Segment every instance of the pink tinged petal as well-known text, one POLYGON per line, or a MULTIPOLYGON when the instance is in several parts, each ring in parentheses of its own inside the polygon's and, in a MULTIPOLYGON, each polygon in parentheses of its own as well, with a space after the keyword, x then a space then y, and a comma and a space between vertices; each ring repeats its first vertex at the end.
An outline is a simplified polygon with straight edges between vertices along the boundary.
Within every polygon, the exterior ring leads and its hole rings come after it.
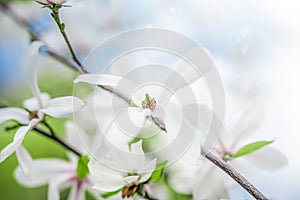
POLYGON ((155 159, 151 160, 141 171, 144 173, 141 174, 139 182, 142 183, 146 181, 151 177, 152 173, 155 169, 156 167, 156 163, 157 159, 155 159))
POLYGON ((50 100, 45 108, 41 109, 40 112, 44 113, 56 118, 63 118, 67 117, 76 112, 82 108, 84 104, 83 101, 76 97, 71 96, 67 96, 65 97, 61 97, 55 98, 50 100))
POLYGON ((61 176, 52 178, 49 182, 48 187, 48 200, 58 200, 60 199, 59 192, 60 194, 60 189, 64 187, 67 183, 69 183, 68 179, 69 178, 64 175, 61 176))
POLYGON ((74 172, 75 174, 75 168, 72 168, 72 164, 64 160, 58 159, 48 159, 44 158, 46 159, 38 159, 33 161, 32 176, 28 178, 28 177, 24 175, 23 171, 20 166, 16 168, 15 172, 14 173, 15 178, 19 184, 20 184, 27 187, 38 187, 44 185, 45 185, 52 179, 59 176, 60 177, 63 175, 69 176, 73 175, 74 172))
POLYGON ((82 181, 80 181, 76 180, 72 185, 71 187, 72 187, 70 192, 69 195, 68 199, 73 200, 85 200, 85 192, 84 192, 86 188, 85 185, 86 184, 82 181))
POLYGON ((0 124, 6 121, 11 120, 15 120, 19 122, 21 124, 29 124, 30 120, 29 119, 29 113, 26 111, 22 109, 18 108, 3 108, 1 109, 0 110, 0 124))
POLYGON ((248 163, 250 163, 253 165, 262 169, 269 170, 277 170, 287 166, 288 162, 287 161, 287 157, 282 153, 276 149, 271 147, 267 147, 260 149, 244 157, 247 159, 248 163))
POLYGON ((34 163, 32 158, 26 149, 21 145, 16 151, 16 155, 20 166, 25 177, 29 180, 34 176, 34 163))
POLYGON ((0 153, 0 162, 4 161, 4 160, 14 152, 16 151, 18 147, 20 147, 21 144, 27 132, 38 124, 39 120, 37 119, 33 119, 29 124, 28 126, 23 126, 17 130, 14 137, 13 142, 6 146, 0 153))
POLYGON ((36 111, 42 108, 41 105, 40 101, 43 102, 42 103, 42 105, 46 105, 50 99, 50 96, 46 93, 42 93, 40 96, 40 100, 37 98, 35 97, 28 99, 24 100, 23 102, 23 106, 27 109, 31 111, 36 111))

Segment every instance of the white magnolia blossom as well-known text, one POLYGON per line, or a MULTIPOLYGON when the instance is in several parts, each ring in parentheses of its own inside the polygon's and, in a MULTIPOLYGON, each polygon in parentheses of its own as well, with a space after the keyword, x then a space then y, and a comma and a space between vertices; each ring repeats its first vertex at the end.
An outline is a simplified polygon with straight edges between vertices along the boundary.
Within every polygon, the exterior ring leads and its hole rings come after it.
POLYGON ((55 4, 60 4, 60 5, 65 3, 68 1, 66 0, 35 0, 35 1, 44 5, 55 4))
MULTIPOLYGON (((95 93, 94 108, 100 107, 104 107, 110 102, 114 102, 109 104, 111 118, 115 121, 102 129, 104 133, 109 133, 105 136, 119 147, 126 148, 129 141, 136 137, 147 138, 160 131, 164 136, 166 140, 164 146, 171 142, 180 134, 184 133, 186 137, 182 137, 182 144, 177 144, 177 149, 180 145, 186 147, 190 145, 194 150, 194 161, 198 160, 200 156, 200 146, 197 140, 191 142, 197 128, 197 122, 188 122, 180 115, 186 111, 186 107, 189 103, 188 101, 179 103, 174 100, 176 95, 164 88, 171 88, 174 93, 180 90, 182 96, 184 96, 185 87, 199 78, 195 72, 190 70, 186 65, 181 63, 173 70, 164 69, 164 72, 157 71, 156 75, 151 73, 144 69, 135 71, 131 76, 126 76, 127 73, 134 69, 133 65, 126 60, 121 60, 112 66, 111 74, 82 74, 73 82, 77 83, 82 82, 109 88, 116 94, 121 96, 131 102, 131 105, 121 102, 114 104, 118 97, 105 100, 102 99, 102 104, 97 101, 98 92, 95 93), (164 87, 157 86, 156 84, 144 85, 146 80, 150 81, 161 80, 164 87), (177 74, 181 73, 185 80, 177 80, 177 74), (145 128, 150 128, 152 131, 143 131, 143 133, 148 133, 141 136, 141 131, 145 128), (155 130, 153 126, 160 128, 163 130, 155 130), (163 129, 163 128, 167 128, 167 135, 163 129), (160 79, 159 76, 165 76, 160 79), (102 106, 97 106, 99 104, 102 106), (124 134, 119 134, 121 132, 124 134)), ((208 55, 204 52, 203 61, 204 66, 212 64, 208 55)), ((103 122, 103 116, 96 120, 103 122)), ((101 110, 94 112, 104 114, 101 110)), ((186 149, 182 149, 181 153, 185 152, 186 149)), ((108 110, 106 107, 104 110, 108 110)))
POLYGON ((29 155, 24 148, 21 147, 22 142, 25 137, 27 132, 33 129, 44 119, 45 115, 49 115, 55 118, 63 118, 67 117, 81 109, 84 104, 79 98, 71 96, 60 97, 51 99, 47 93, 41 93, 38 87, 37 82, 36 70, 33 64, 32 60, 38 52, 41 43, 34 43, 32 46, 33 50, 33 54, 31 59, 29 59, 29 64, 30 85, 33 93, 35 97, 28 99, 23 102, 24 109, 19 108, 15 107, 9 107, 0 109, 0 124, 4 122, 9 120, 13 120, 17 121, 20 125, 20 127, 15 134, 13 141, 0 151, 0 162, 4 161, 6 158, 16 151, 17 158, 21 166, 25 169, 24 162, 22 155, 29 155))
MULTIPOLYGON (((94 198, 98 199, 99 195, 99 192, 91 188, 95 183, 93 177, 89 175, 85 178, 82 178, 77 175, 78 156, 71 153, 68 154, 69 161, 55 158, 45 158, 33 160, 29 159, 30 164, 31 162, 30 176, 26 175, 21 168, 22 167, 17 167, 14 174, 17 181, 22 185, 26 187, 37 187, 48 184, 48 200, 59 200, 59 194, 61 190, 71 185, 71 190, 68 199, 73 200, 85 200, 85 191, 88 190, 92 194, 94 198)), ((85 151, 82 145, 77 136, 77 131, 80 131, 80 139, 86 141, 91 141, 83 131, 78 129, 72 122, 66 122, 66 142, 78 151, 84 153, 85 151)))
POLYGON ((103 192, 108 192, 115 191, 124 187, 128 186, 133 185, 137 186, 138 184, 146 182, 150 178, 152 173, 155 169, 156 165, 156 159, 150 160, 152 161, 147 162, 142 148, 142 141, 137 142, 131 145, 131 153, 139 155, 137 157, 133 157, 129 155, 129 157, 124 157, 124 155, 116 154, 115 155, 109 154, 109 158, 111 162, 116 162, 123 165, 122 169, 126 168, 126 171, 123 171, 116 169, 111 168, 102 163, 95 159, 89 162, 89 166, 90 172, 92 176, 96 179, 96 183, 94 188, 103 192))
MULTIPOLYGON (((220 156, 226 159, 224 156, 228 155, 233 157, 237 151, 243 146, 255 141, 247 139, 252 135, 259 129, 263 120, 263 109, 259 106, 253 105, 243 112, 230 131, 224 130, 224 133, 220 139, 219 143, 215 150, 220 156)), ((287 159, 285 155, 278 150, 272 147, 267 146, 260 149, 241 158, 234 159, 230 162, 236 167, 239 162, 239 159, 244 159, 248 163, 262 169, 269 170, 276 170, 281 168, 287 165, 287 159)))
MULTIPOLYGON (((167 170, 170 185, 177 191, 184 194, 192 194, 194 199, 214 199, 229 198, 228 194, 228 190, 234 185, 231 179, 224 175, 218 168, 208 161, 203 159, 200 162, 198 166, 192 166, 184 162, 179 162, 167 170)), ((245 111, 237 121, 231 132, 224 131, 217 146, 213 150, 214 153, 218 154, 220 158, 227 159, 223 156, 227 154, 233 157, 239 148, 252 142, 245 140, 259 128, 261 123, 263 114, 261 109, 253 105, 251 108, 245 111)), ((279 151, 272 147, 267 146, 254 152, 239 158, 227 161, 239 171, 246 173, 250 165, 256 166, 262 169, 271 170, 279 169, 287 165, 287 161, 286 156, 279 151), (247 160, 247 166, 243 165, 247 160)), ((203 120, 201 122, 201 127, 203 131, 206 131, 210 124, 209 123, 213 111, 204 107, 200 107, 203 120)), ((218 136, 217 130, 213 126, 211 134, 216 134, 212 137, 218 136)), ((194 110, 194 105, 190 107, 194 110)))

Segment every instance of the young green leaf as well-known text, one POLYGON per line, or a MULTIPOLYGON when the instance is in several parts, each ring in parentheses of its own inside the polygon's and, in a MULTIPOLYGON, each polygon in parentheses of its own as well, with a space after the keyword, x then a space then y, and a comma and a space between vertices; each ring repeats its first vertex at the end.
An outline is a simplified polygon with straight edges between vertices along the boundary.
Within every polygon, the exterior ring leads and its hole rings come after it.
POLYGON ((108 198, 117 194, 124 189, 122 188, 119 189, 115 191, 109 192, 108 192, 101 194, 101 197, 104 198, 108 198))
POLYGON ((256 141, 258 142, 254 142, 244 146, 237 151, 237 152, 233 157, 233 158, 237 158, 243 156, 244 156, 260 149, 261 148, 274 142, 275 141, 256 141))
POLYGON ((76 173, 77 171, 77 176, 82 179, 84 179, 88 176, 89 172, 88 165, 89 159, 87 155, 83 155, 85 156, 81 156, 78 161, 77 166, 76 173))
POLYGON ((139 107, 132 101, 130 101, 130 107, 139 107))
POLYGON ((155 182, 159 181, 163 174, 163 172, 164 168, 168 161, 164 161, 162 162, 156 166, 156 168, 153 172, 151 176, 148 181, 149 182, 155 182))

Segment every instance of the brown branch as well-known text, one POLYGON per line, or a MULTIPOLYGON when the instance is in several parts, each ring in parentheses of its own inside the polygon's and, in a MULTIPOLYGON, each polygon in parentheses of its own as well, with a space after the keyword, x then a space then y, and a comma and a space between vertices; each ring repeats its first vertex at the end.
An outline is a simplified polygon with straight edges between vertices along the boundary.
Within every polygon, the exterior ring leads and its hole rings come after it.
POLYGON ((38 128, 34 128, 33 130, 39 133, 44 136, 49 138, 54 141, 58 143, 75 154, 80 157, 81 155, 81 153, 80 153, 76 150, 57 137, 56 138, 55 134, 51 134, 51 135, 46 132, 45 131, 38 128))
POLYGON ((263 195, 260 191, 245 178, 235 169, 227 163, 213 154, 202 149, 202 150, 201 154, 226 173, 232 178, 242 187, 255 198, 259 200, 267 200, 268 198, 263 195))

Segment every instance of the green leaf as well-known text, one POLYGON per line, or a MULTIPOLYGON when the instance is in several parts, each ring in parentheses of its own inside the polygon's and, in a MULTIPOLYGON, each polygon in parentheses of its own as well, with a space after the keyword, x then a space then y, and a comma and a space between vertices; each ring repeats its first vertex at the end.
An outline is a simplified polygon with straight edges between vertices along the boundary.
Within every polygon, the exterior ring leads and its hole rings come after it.
POLYGON ((85 156, 81 156, 78 161, 77 168, 76 173, 77 171, 77 176, 82 179, 84 179, 89 175, 89 171, 88 166, 89 159, 87 155, 83 155, 85 156))
POLYGON ((139 107, 132 101, 130 101, 130 107, 139 107))
POLYGON ((163 162, 157 165, 155 170, 153 172, 151 176, 148 181, 149 182, 156 182, 160 180, 163 174, 164 168, 168 161, 163 161, 163 162))
POLYGON ((236 154, 232 157, 234 158, 237 158, 243 156, 244 156, 260 149, 261 148, 274 142, 273 140, 271 141, 260 141, 254 142, 244 146, 238 150, 236 154))
POLYGON ((136 137, 132 139, 132 140, 128 142, 128 146, 131 151, 131 145, 140 141, 142 139, 140 138, 136 137))
POLYGON ((117 190, 112 192, 109 192, 101 194, 101 197, 104 198, 108 198, 119 193, 123 188, 121 188, 117 190))
POLYGON ((85 193, 85 200, 97 200, 97 199, 90 191, 86 190, 85 193))

